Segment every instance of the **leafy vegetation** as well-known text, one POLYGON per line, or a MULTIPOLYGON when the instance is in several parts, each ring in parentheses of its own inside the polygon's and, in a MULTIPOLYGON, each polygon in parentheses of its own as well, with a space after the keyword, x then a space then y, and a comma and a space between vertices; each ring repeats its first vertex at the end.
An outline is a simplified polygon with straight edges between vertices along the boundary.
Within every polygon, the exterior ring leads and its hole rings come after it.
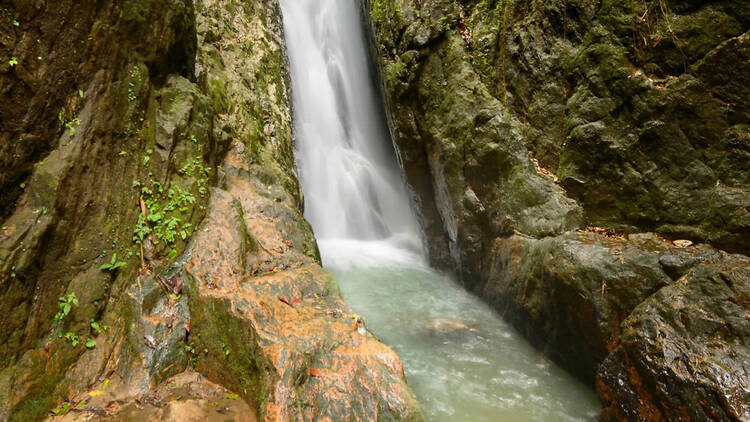
POLYGON ((63 320, 70 312, 73 306, 78 306, 79 303, 74 292, 72 292, 67 295, 63 297, 59 297, 59 307, 60 311, 55 315, 54 320, 56 322, 63 320))
MULTIPOLYGON (((133 242, 140 245, 149 235, 155 246, 163 245, 169 257, 174 258, 178 254, 175 245, 179 240, 187 240, 193 232, 193 225, 189 220, 192 213, 192 206, 198 201, 195 194, 174 182, 170 182, 167 189, 158 181, 151 179, 143 184, 135 179, 132 184, 133 188, 140 188, 140 196, 143 201, 144 208, 137 221, 133 233, 133 242)), ((190 160, 177 172, 183 176, 192 178, 196 181, 198 194, 202 197, 208 193, 207 186, 210 169, 204 165, 200 155, 190 160)), ((147 165, 150 161, 151 149, 147 149, 142 164, 147 165)))
POLYGON ((102 265, 100 266, 100 270, 112 272, 112 273, 116 272, 119 268, 123 267, 127 264, 126 263, 122 261, 117 261, 117 255, 118 254, 114 253, 111 258, 110 262, 102 265))
POLYGON ((90 325, 92 329, 95 334, 99 334, 104 331, 108 330, 109 326, 105 325, 101 325, 93 319, 90 321, 90 325))
POLYGON ((65 332, 64 338, 68 340, 71 344, 72 347, 76 347, 79 343, 79 339, 77 335, 75 333, 71 332, 67 332, 66 334, 65 332))

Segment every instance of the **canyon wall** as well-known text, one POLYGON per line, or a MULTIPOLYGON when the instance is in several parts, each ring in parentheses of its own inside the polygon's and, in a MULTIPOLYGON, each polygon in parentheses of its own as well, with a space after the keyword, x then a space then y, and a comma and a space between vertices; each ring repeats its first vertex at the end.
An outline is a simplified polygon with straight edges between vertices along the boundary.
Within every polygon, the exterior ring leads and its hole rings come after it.
POLYGON ((3 1, 0 22, 0 309, 0 420, 29 421, 56 415, 64 420, 185 419, 231 414, 243 420, 359 419, 366 420, 422 420, 421 414, 396 354, 370 335, 351 329, 351 310, 342 300, 335 280, 321 268, 315 239, 302 214, 303 204, 295 171, 288 76, 280 12, 276 1, 187 0, 3 1))
POLYGON ((480 0, 372 0, 363 3, 364 16, 372 26, 372 49, 379 68, 392 131, 427 236, 432 264, 455 271, 466 287, 487 300, 534 344, 597 390, 605 406, 602 420, 749 420, 750 394, 743 386, 750 384, 750 266, 750 55, 750 5, 740 1, 480 0))

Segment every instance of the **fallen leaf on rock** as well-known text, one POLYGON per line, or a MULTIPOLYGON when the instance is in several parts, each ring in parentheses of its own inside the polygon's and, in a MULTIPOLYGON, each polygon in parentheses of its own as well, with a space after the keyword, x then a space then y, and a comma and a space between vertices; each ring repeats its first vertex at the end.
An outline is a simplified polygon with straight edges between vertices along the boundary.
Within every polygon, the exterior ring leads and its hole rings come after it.
POLYGON ((104 391, 100 390, 93 390, 88 393, 90 395, 88 396, 95 397, 102 396, 106 394, 104 391))
POLYGON ((284 297, 279 297, 279 300, 283 303, 284 303, 293 308, 294 308, 294 304, 284 297))
POLYGON ((175 276, 172 281, 173 291, 174 295, 178 295, 180 294, 182 290, 184 285, 184 281, 181 277, 177 276, 175 276))
POLYGON ((693 242, 689 240, 679 239, 681 240, 674 240, 672 243, 677 247, 682 248, 686 248, 693 245, 693 242))

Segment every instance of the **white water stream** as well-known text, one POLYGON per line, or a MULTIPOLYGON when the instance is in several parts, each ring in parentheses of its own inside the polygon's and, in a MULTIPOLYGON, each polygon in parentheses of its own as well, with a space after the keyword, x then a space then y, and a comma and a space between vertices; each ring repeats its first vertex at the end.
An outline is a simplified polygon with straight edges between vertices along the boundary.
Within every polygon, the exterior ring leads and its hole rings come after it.
POLYGON ((419 230, 400 171, 383 116, 382 105, 369 68, 357 0, 280 0, 291 68, 297 162, 305 200, 305 215, 312 225, 319 243, 324 266, 336 275, 346 301, 364 317, 368 328, 399 353, 403 360, 407 378, 418 397, 429 421, 568 421, 592 420, 600 408, 594 394, 532 349, 487 306, 426 265, 419 230))

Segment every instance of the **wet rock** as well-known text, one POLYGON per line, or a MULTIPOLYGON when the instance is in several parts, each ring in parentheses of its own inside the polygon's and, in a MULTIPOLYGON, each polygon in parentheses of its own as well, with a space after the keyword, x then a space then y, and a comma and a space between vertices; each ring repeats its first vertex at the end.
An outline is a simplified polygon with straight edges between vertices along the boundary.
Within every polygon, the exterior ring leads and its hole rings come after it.
POLYGON ((121 400, 112 394, 112 387, 99 384, 90 390, 73 399, 64 415, 49 418, 50 421, 68 422, 87 421, 93 420, 107 422, 121 421, 126 422, 153 421, 176 422, 190 422, 194 421, 223 422, 230 420, 241 422, 258 422, 257 412, 235 394, 225 388, 211 382, 197 372, 187 371, 163 381, 155 390, 135 399, 121 400))
POLYGON ((423 419, 396 354, 374 338, 351 330, 349 321, 327 315, 333 308, 351 313, 338 294, 335 282, 321 267, 315 239, 301 212, 303 206, 294 166, 291 116, 280 14, 275 0, 250 3, 231 0, 104 1, 83 6, 70 3, 8 4, 0 17, 3 57, 18 56, 19 65, 10 71, 0 65, 2 127, 0 149, 0 314, 0 420, 27 421, 44 419, 54 410, 82 420, 201 419, 207 418, 310 419, 319 413, 334 420, 423 419), (217 400, 184 397, 169 405, 169 380, 192 367, 201 373, 200 390, 233 396, 236 406, 217 400), (58 319, 62 297, 75 293, 78 303, 58 319), (101 267, 116 257, 117 271, 101 267), (312 365, 320 369, 319 378, 308 375, 312 365), (293 308, 277 300, 279 296, 288 297, 293 308), (90 409, 80 401, 92 397, 90 409))
POLYGON ((268 192, 267 185, 248 177, 253 168, 242 161, 235 148, 229 153, 224 171, 226 178, 224 189, 214 189, 205 227, 199 231, 188 254, 191 258, 185 263, 186 288, 191 308, 191 338, 198 352, 196 369, 210 378, 237 391, 259 407, 264 420, 288 420, 300 418, 328 417, 334 420, 353 418, 372 420, 389 417, 406 420, 420 420, 421 416, 412 392, 406 384, 400 360, 395 353, 370 335, 361 335, 346 316, 354 314, 342 301, 335 279, 321 268, 319 262, 304 253, 312 248, 308 223, 294 210, 292 198, 279 201, 276 192, 268 192), (242 246, 247 237, 259 246, 256 251, 242 246), (310 376, 311 367, 318 376, 310 376))
POLYGON ((444 317, 436 317, 430 319, 425 322, 425 328, 430 334, 440 336, 449 335, 453 335, 477 331, 477 327, 475 323, 460 320, 460 319, 444 317))
POLYGON ((741 421, 750 419, 750 392, 746 389, 750 382, 750 262, 746 257, 730 256, 716 263, 698 265, 677 282, 665 287, 638 306, 622 324, 621 331, 613 351, 603 362, 599 371, 598 386, 606 407, 602 416, 605 421, 656 420, 698 420, 741 421))
MULTIPOLYGON (((534 344, 591 385, 603 361, 632 374, 638 359, 648 366, 650 356, 631 357, 619 342, 625 322, 644 302, 667 311, 670 305, 650 300, 697 271, 728 259, 725 251, 747 254, 750 217, 748 107, 747 32, 750 28, 750 6, 731 1, 704 2, 646 1, 635 9, 623 2, 565 1, 530 2, 525 0, 464 2, 372 0, 363 3, 372 21, 372 49, 380 66, 389 117, 408 181, 415 191, 433 262, 449 259, 465 286, 490 302, 534 344), (617 237, 586 233, 585 226, 605 227, 617 237)), ((646 420, 678 419, 682 414, 695 419, 741 420, 748 418, 736 407, 702 413, 692 410, 699 395, 712 410, 725 389, 721 380, 705 381, 702 388, 690 383, 665 406, 653 406, 639 414, 646 420), (695 387, 695 397, 686 396, 695 387)), ((638 420, 640 401, 658 403, 662 387, 634 378, 614 394, 601 393, 611 410, 623 420, 638 420)), ((690 296, 691 306, 723 298, 719 291, 705 290, 690 296)), ((726 354, 721 359, 741 378, 742 356, 726 354)), ((699 333, 693 328, 668 338, 673 347, 683 347, 678 337, 695 338, 699 333)), ((725 344, 744 338, 746 329, 739 326, 725 344)))
POLYGON ((615 340, 620 324, 638 304, 673 280, 662 269, 657 254, 639 248, 625 241, 591 233, 569 233, 562 236, 540 240, 518 236, 496 240, 496 255, 488 271, 486 283, 473 284, 471 288, 496 308, 536 346, 545 351, 554 360, 592 386, 598 365, 607 355, 611 342, 615 340))

